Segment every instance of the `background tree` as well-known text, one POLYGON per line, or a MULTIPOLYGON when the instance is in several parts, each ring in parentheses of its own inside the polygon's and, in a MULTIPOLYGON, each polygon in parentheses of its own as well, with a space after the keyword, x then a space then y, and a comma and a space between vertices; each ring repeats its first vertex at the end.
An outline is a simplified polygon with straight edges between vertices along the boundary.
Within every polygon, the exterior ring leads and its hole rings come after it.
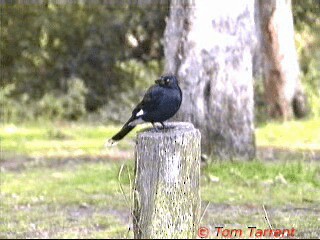
POLYGON ((294 39, 294 31, 291 4, 291 0, 272 0, 268 1, 258 1, 262 38, 261 36, 263 53, 264 91, 265 99, 268 106, 268 116, 281 118, 284 120, 290 119, 294 113, 297 117, 301 117, 305 116, 307 112, 306 99, 302 89, 302 85, 300 79, 300 72, 298 60, 298 56, 296 51, 294 39))
MULTIPOLYGON (((131 109, 130 103, 136 101, 140 97, 138 89, 143 93, 146 87, 161 71, 161 61, 163 57, 161 39, 165 26, 166 5, 160 6, 151 4, 144 8, 125 1, 120 4, 90 4, 90 1, 74 1, 70 4, 61 4, 56 4, 51 1, 45 1, 41 4, 13 4, 20 1, 8 1, 9 3, 0 5, 1 17, 1 39, 0 43, 1 79, 1 86, 6 86, 5 95, 11 100, 6 102, 4 108, 13 115, 18 115, 28 119, 28 115, 36 116, 44 108, 40 102, 51 102, 46 100, 56 98, 58 103, 62 96, 68 93, 69 82, 75 77, 79 79, 88 90, 85 95, 85 109, 89 112, 97 111, 104 105, 109 105, 102 110, 112 109, 114 119, 121 121, 119 106, 113 108, 112 106, 121 103, 131 109), (17 111, 13 114, 12 105, 17 111)), ((63 112, 68 111, 60 102, 53 110, 63 112)), ((56 114, 48 118, 63 115, 56 114)), ((10 116, 9 119, 16 120, 10 116)))
MULTIPOLYGON (((42 118, 53 119, 77 119, 90 115, 90 121, 102 119, 106 122, 121 122, 125 121, 135 102, 139 101, 148 85, 152 84, 154 79, 163 72, 163 33, 166 25, 165 18, 169 12, 167 0, 155 1, 133 1, 125 0, 120 3, 105 1, 101 4, 87 0, 72 1, 62 0, 57 4, 53 1, 41 1, 37 4, 29 4, 25 1, 11 0, 0 4, 1 31, 0 52, 1 73, 0 84, 0 112, 1 120, 18 122, 42 118), (71 103, 70 93, 78 90, 82 101, 71 103), (80 103, 82 111, 74 110, 80 115, 64 114, 72 107, 80 103), (71 84, 75 78, 79 84, 71 84), (51 104, 54 98, 56 104, 51 104)), ((320 5, 319 0, 293 1, 294 24, 296 29, 295 36, 301 71, 301 81, 308 97, 312 117, 320 116, 320 91, 319 87, 320 71, 319 57, 320 5)), ((255 102, 257 122, 265 119, 265 102, 263 98, 263 87, 261 73, 261 48, 256 48, 253 63, 253 71, 255 75, 255 102)), ((255 22, 260 22, 259 6, 255 10, 255 22)), ((255 5, 262 1, 255 0, 255 5)), ((262 30, 259 26, 257 33, 262 30)), ((176 3, 185 1, 172 1, 176 3)), ((178 41, 172 38, 172 42, 178 41)))
POLYGON ((202 132, 202 151, 208 154, 212 153, 216 156, 223 159, 238 158, 250 159, 254 157, 255 151, 253 117, 252 51, 255 42, 254 17, 254 1, 250 0, 238 2, 230 0, 221 2, 198 0, 200 1, 187 1, 181 5, 175 5, 175 0, 171 4, 170 15, 165 32, 165 56, 166 62, 165 71, 174 73, 179 77, 183 91, 183 102, 177 118, 186 121, 190 121, 202 132))

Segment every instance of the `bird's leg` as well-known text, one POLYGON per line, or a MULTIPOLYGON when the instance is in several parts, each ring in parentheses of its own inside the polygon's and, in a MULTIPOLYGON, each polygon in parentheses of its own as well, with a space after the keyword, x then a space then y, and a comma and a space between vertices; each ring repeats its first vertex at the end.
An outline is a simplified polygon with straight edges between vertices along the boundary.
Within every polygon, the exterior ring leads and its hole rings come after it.
POLYGON ((163 128, 161 129, 165 129, 165 126, 163 122, 160 122, 160 124, 161 124, 163 128))
POLYGON ((158 132, 159 130, 155 124, 154 122, 151 122, 155 130, 158 132))

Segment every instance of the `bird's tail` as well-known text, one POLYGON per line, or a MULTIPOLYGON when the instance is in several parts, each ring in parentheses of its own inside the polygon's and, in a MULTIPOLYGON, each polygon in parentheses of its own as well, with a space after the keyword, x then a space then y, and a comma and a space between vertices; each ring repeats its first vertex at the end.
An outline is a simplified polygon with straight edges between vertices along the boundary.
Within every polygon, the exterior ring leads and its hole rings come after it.
POLYGON ((111 138, 112 140, 117 141, 118 141, 125 137, 135 126, 131 126, 126 124, 127 125, 124 125, 122 129, 115 135, 111 138))
POLYGON ((135 126, 130 126, 132 125, 125 124, 120 131, 109 140, 108 141, 106 144, 107 145, 113 145, 118 141, 124 138, 135 126))

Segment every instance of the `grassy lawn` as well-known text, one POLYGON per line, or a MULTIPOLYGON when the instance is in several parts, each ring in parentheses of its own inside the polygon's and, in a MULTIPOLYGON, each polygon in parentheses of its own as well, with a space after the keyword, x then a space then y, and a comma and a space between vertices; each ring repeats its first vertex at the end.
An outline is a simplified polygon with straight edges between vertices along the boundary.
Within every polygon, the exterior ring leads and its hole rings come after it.
MULTIPOLYGON (((43 126, 24 126, 6 125, 0 128, 0 133, 1 143, 3 151, 8 152, 26 155, 33 157, 59 157, 82 156, 86 155, 95 156, 108 153, 108 151, 112 151, 113 149, 104 148, 103 146, 106 140, 112 136, 120 127, 104 126, 92 126, 81 124, 67 124, 69 125, 51 124, 48 123, 43 126)), ((123 150, 131 148, 128 142, 123 142, 118 147, 123 150)))
MULTIPOLYGON (((47 123, 43 124, 18 126, 11 124, 4 125, 0 127, 0 136, 2 151, 26 155, 33 157, 59 157, 82 156, 88 155, 95 156, 102 154, 106 154, 115 150, 102 147, 106 140, 119 130, 121 126, 105 126, 101 125, 95 126, 91 126, 87 124, 60 124, 47 123)), ((258 147, 270 147, 281 148, 291 150, 301 150, 320 151, 320 119, 315 120, 301 121, 294 121, 282 123, 270 123, 256 129, 256 141, 258 147)), ((144 127, 141 127, 129 134, 129 139, 120 142, 116 149, 132 151, 133 141, 136 132, 144 127)))
POLYGON ((273 123, 269 123, 266 125, 257 129, 256 130, 257 145, 261 147, 265 146, 295 150, 320 150, 320 119, 313 119, 315 120, 293 121, 285 122, 280 124, 275 122, 273 123))
MULTIPOLYGON (((102 144, 120 127, 104 126, 91 126, 84 124, 51 124, 47 123, 39 126, 31 125, 17 126, 10 124, 0 127, 1 153, 1 190, 0 199, 1 203, 0 238, 33 238, 37 237, 66 238, 124 238, 133 236, 132 231, 127 231, 132 222, 130 216, 131 198, 129 177, 133 176, 133 149, 135 132, 115 147, 105 149, 102 144), (118 175, 121 165, 126 166, 119 181, 118 175)), ((217 162, 202 168, 201 191, 204 215, 201 224, 209 227, 220 226, 245 228, 250 225, 267 228, 262 208, 264 204, 273 227, 286 228, 296 227, 299 237, 319 237, 320 205, 320 162, 308 158, 295 160, 284 157, 270 161, 257 160, 252 162, 217 162)), ((285 149, 304 151, 313 151, 317 154, 320 149, 320 120, 315 120, 296 122, 290 122, 282 124, 271 123, 257 129, 256 133, 258 147, 277 147, 285 149)))

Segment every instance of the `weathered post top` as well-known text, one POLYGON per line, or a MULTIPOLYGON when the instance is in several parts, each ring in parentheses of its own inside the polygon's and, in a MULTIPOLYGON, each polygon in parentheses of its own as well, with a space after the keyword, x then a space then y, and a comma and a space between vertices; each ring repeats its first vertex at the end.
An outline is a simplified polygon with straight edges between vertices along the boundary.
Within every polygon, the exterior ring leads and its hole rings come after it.
POLYGON ((195 238, 199 223, 200 197, 199 181, 200 177, 200 132, 191 123, 181 122, 174 122, 170 123, 166 123, 166 128, 161 130, 151 129, 146 129, 138 134, 136 144, 135 181, 134 194, 135 198, 134 217, 134 232, 135 238, 195 238))
POLYGON ((155 128, 147 128, 139 132, 138 133, 138 138, 141 137, 163 137, 168 136, 173 134, 176 135, 180 135, 186 132, 193 131, 197 131, 197 129, 195 129, 192 123, 186 122, 168 122, 166 123, 165 124, 165 129, 160 129, 156 130, 155 128))

